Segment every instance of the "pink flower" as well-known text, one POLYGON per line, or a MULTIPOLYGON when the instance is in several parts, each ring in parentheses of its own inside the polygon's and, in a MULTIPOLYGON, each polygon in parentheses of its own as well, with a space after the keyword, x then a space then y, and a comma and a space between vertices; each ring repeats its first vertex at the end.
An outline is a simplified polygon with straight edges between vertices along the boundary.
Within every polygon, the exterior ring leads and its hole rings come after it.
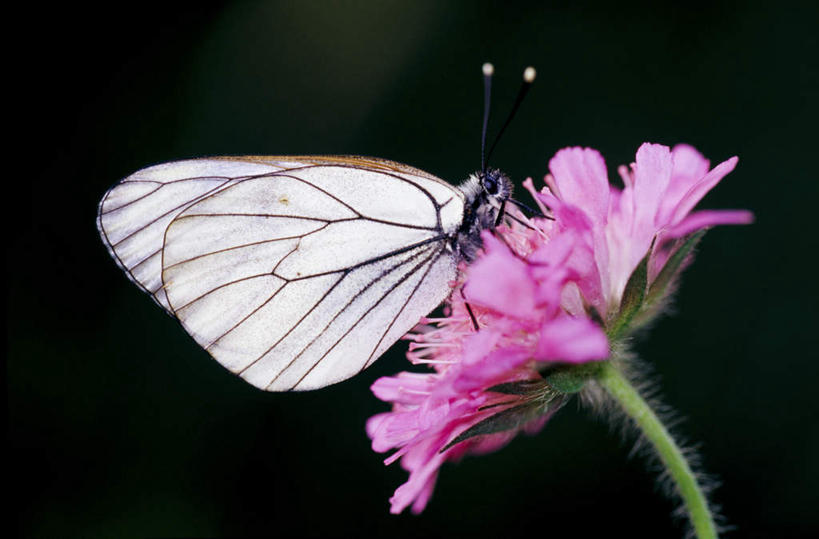
MULTIPOLYGON (((648 283, 649 287, 680 244, 675 240, 711 226, 725 224, 746 224, 753 221, 752 213, 744 210, 708 210, 691 212, 695 205, 726 175, 734 169, 738 160, 735 156, 709 170, 709 162, 691 146, 679 145, 670 150, 667 146, 645 143, 638 149, 635 164, 617 169, 625 185, 622 190, 610 185, 604 160, 597 151, 587 148, 569 148, 559 151, 549 163, 550 174, 544 179, 548 187, 536 196, 553 210, 562 229, 571 230, 593 255, 594 267, 577 267, 584 275, 583 299, 597 308, 605 320, 618 311, 628 280, 643 259, 648 255, 648 283)), ((576 297, 566 305, 571 310, 577 310, 581 297, 576 297)), ((526 186, 533 191, 532 185, 529 181, 526 186)))
POLYGON ((709 170, 709 163, 692 147, 642 144, 630 169, 620 168, 624 189, 609 185, 605 163, 599 153, 590 149, 570 148, 559 151, 549 163, 551 173, 538 193, 529 178, 524 184, 552 220, 530 219, 515 212, 516 221, 483 234, 483 253, 464 271, 446 306, 448 313, 444 318, 423 320, 406 338, 412 341, 407 356, 413 364, 427 364, 431 373, 405 373, 378 379, 371 388, 377 397, 394 405, 391 411, 369 418, 367 432, 377 453, 397 449, 385 462, 399 461, 410 477, 391 497, 391 511, 397 514, 409 506, 418 514, 430 499, 442 463, 499 449, 520 432, 536 433, 574 390, 570 384, 563 386, 549 372, 580 372, 579 364, 608 358, 611 338, 614 342, 659 311, 658 307, 689 256, 697 231, 714 225, 751 223, 752 216, 748 211, 726 210, 691 211, 701 198, 737 165, 734 157, 709 170))
POLYGON ((550 257, 539 251, 552 224, 542 219, 532 230, 516 225, 498 230, 515 251, 488 232, 483 236, 485 254, 468 269, 463 294, 456 289, 448 304, 449 316, 442 319, 428 319, 410 334, 409 361, 431 365, 434 373, 406 373, 378 379, 371 388, 377 397, 394 405, 392 411, 371 417, 366 426, 375 451, 382 452, 398 448, 385 462, 390 463, 400 458, 402 466, 410 472, 409 481, 397 489, 391 500, 391 511, 396 514, 411 505, 413 512, 421 512, 430 498, 441 464, 469 454, 481 454, 499 449, 521 431, 538 432, 563 400, 541 378, 540 368, 553 362, 574 363, 603 359, 608 355, 608 342, 601 328, 587 318, 571 316, 560 308, 562 289, 578 276, 563 265, 571 257, 570 244, 562 256, 550 257), (481 329, 475 332, 463 295, 465 295, 481 329))

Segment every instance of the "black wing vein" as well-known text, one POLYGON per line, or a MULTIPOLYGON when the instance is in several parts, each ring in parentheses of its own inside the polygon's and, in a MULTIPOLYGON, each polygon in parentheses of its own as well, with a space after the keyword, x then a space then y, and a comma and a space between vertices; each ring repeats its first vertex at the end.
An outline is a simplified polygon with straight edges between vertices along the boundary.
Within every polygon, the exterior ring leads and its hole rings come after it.
MULTIPOLYGON (((292 387, 297 387, 324 359, 333 349, 357 327, 359 323, 377 307, 397 288, 413 275, 418 270, 428 263, 429 265, 420 279, 392 319, 381 335, 378 341, 376 342, 361 369, 362 370, 368 366, 373 355, 381 343, 400 316, 434 265, 443 250, 439 248, 437 252, 431 254, 417 264, 398 281, 391 286, 379 299, 358 318, 344 334, 336 340, 333 344, 300 378, 292 387)), ((318 337, 315 338, 299 355, 305 351, 318 337)), ((270 383, 272 384, 284 370, 270 383)), ((434 248, 428 248, 429 251, 434 251, 434 248)), ((329 323, 324 329, 328 329, 329 323)))
MULTIPOLYGON (((276 381, 283 373, 289 369, 304 352, 318 340, 322 333, 328 329, 338 318, 338 317, 369 289, 397 269, 413 261, 432 248, 420 249, 419 251, 408 258, 400 261, 391 267, 383 271, 354 295, 350 299, 330 320, 317 334, 269 383, 268 387, 276 381)), ((351 326, 304 374, 299 380, 300 383, 336 345, 358 326, 358 324, 398 286, 402 283, 420 267, 428 261, 430 257, 428 257, 412 268, 383 294, 378 301, 363 313, 351 326)), ((311 311, 329 295, 332 289, 324 294, 311 311)), ((276 346, 274 345, 259 358, 260 359, 276 346)), ((349 272, 343 276, 348 277, 349 272)))

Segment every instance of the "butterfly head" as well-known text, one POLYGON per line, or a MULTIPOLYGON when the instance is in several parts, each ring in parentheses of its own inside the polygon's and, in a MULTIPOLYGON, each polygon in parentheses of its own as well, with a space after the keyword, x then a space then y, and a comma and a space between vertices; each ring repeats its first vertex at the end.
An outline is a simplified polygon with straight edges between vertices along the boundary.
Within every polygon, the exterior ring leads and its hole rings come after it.
POLYGON ((458 187, 464 195, 465 201, 464 217, 455 242, 459 254, 465 261, 469 262, 473 260, 482 246, 481 231, 494 229, 499 223, 504 213, 503 209, 512 196, 513 184, 509 177, 499 170, 489 168, 485 171, 479 171, 471 174, 467 180, 458 187))
POLYGON ((509 199, 512 193, 513 185, 512 181, 504 173, 497 169, 487 169, 486 171, 478 172, 477 176, 484 195, 487 199, 496 201, 501 203, 509 199))

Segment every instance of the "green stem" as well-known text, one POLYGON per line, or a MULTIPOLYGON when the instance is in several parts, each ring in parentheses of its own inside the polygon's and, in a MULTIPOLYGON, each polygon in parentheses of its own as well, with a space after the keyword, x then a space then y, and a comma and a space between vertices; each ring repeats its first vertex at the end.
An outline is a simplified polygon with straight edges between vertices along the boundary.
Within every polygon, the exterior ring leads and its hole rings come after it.
POLYGON ((698 539, 711 539, 717 537, 716 527, 704 495, 686 459, 666 428, 639 393, 616 367, 607 360, 600 369, 596 378, 602 386, 617 402, 625 412, 637 425, 645 437, 651 442, 674 482, 677 490, 682 498, 698 539))

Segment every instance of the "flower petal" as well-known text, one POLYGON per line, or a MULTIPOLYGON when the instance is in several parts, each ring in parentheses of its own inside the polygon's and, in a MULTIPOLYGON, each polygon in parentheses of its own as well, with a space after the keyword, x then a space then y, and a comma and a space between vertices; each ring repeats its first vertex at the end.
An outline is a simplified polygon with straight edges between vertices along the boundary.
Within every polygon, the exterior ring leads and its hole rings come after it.
POLYGON ((535 359, 542 361, 561 361, 571 363, 580 363, 588 361, 605 359, 609 353, 609 347, 607 338, 601 328, 586 318, 578 317, 562 316, 544 323, 536 349, 535 359))
POLYGON ((433 491, 440 466, 445 460, 444 455, 436 455, 423 466, 410 470, 410 475, 408 481, 397 488, 390 500, 391 506, 390 513, 399 514, 412 503, 412 512, 418 514, 424 509, 433 491))
POLYGON ((396 447, 402 446, 406 444, 419 434, 418 414, 414 412, 392 412, 375 415, 371 419, 373 423, 367 422, 367 431, 372 441, 371 446, 375 452, 382 453, 396 447))
POLYGON ((672 149, 673 166, 672 179, 673 182, 692 184, 708 173, 710 166, 710 161, 703 156, 700 152, 690 145, 684 144, 677 144, 672 149))
POLYGON ((457 392, 464 393, 473 390, 479 390, 508 380, 515 369, 530 360, 532 355, 530 350, 518 346, 501 348, 490 353, 479 362, 472 365, 467 369, 463 369, 452 385, 457 392))
POLYGON ((689 215, 665 234, 669 238, 676 238, 685 236, 697 230, 711 226, 722 225, 736 225, 749 224, 754 221, 754 216, 752 212, 745 210, 702 210, 689 215))
MULTIPOLYGON (((531 255, 529 259, 539 262, 546 262, 554 266, 563 267, 570 272, 568 279, 576 282, 587 303, 602 308, 603 302, 601 273, 598 268, 606 266, 608 261, 608 249, 602 227, 595 230, 593 225, 583 212, 572 206, 559 202, 554 205, 553 211, 561 232, 531 255)), ((561 292, 558 288, 556 296, 560 297, 561 292)), ((562 287, 566 279, 558 284, 562 287)))
POLYGON ((677 205, 690 188, 707 174, 711 163, 693 147, 685 144, 678 144, 672 150, 672 173, 670 182, 661 202, 656 219, 656 223, 661 226, 669 222, 677 205))
POLYGON ((430 375, 418 373, 403 372, 394 377, 382 377, 376 380, 370 388, 378 399, 388 402, 414 403, 423 401, 423 395, 428 394, 434 382, 430 375))
POLYGON ((537 314, 535 303, 535 284, 528 271, 526 263, 513 255, 505 245, 489 233, 483 234, 486 255, 470 266, 469 277, 464 291, 470 303, 475 303, 507 315, 523 319, 534 318, 537 314))
POLYGON ((738 161, 738 157, 732 157, 718 165, 693 185, 680 200, 667 224, 673 225, 682 221, 685 217, 707 193, 721 181, 723 177, 732 171, 735 167, 738 161))
POLYGON ((582 209, 595 224, 601 224, 605 222, 608 213, 609 199, 609 185, 606 166, 603 157, 595 150, 588 148, 573 147, 560 150, 549 162, 549 168, 553 177, 549 181, 549 186, 560 199, 582 209))
POLYGON ((637 232, 645 232, 652 236, 655 229, 655 218, 671 179, 673 166, 671 152, 667 146, 657 144, 643 143, 636 153, 636 162, 634 166, 634 188, 632 233, 637 232))
POLYGON ((493 328, 486 328, 467 337, 463 340, 461 361, 463 365, 472 365, 477 363, 489 354, 496 346, 501 336, 499 332, 491 330, 493 328))

